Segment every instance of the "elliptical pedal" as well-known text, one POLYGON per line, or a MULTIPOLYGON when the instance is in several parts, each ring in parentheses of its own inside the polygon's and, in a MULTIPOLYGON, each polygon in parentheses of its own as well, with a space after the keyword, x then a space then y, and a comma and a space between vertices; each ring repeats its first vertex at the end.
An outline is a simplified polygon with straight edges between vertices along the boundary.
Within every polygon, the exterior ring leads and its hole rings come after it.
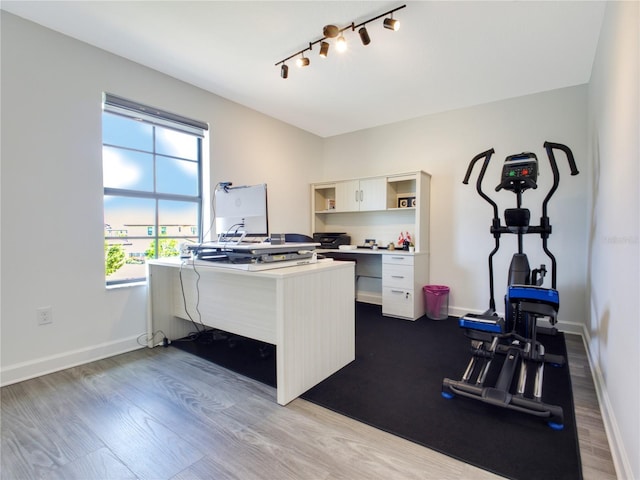
POLYGON ((504 318, 493 315, 489 315, 469 313, 459 319, 459 325, 461 328, 498 334, 504 333, 504 318))

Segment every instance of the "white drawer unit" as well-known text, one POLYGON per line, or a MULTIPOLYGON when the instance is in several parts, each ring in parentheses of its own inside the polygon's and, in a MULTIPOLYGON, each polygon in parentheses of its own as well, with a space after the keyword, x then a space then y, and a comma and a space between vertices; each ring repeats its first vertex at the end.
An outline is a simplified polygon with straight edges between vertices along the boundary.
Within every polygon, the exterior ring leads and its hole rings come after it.
POLYGON ((424 314, 424 310, 420 282, 424 280, 424 273, 428 269, 421 264, 427 262, 427 255, 396 254, 388 253, 382 256, 382 313, 386 316, 415 320, 424 314))
POLYGON ((386 316, 408 319, 413 319, 414 311, 414 296, 413 289, 404 289, 393 287, 389 287, 383 286, 382 314, 386 316))

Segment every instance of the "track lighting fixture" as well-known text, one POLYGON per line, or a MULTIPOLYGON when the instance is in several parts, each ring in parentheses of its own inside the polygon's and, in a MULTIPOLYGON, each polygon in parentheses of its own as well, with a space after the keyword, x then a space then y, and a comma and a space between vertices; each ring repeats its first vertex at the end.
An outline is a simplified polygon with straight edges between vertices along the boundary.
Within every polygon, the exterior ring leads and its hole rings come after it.
POLYGON ((299 55, 301 56, 295 61, 299 67, 304 67, 310 65, 310 59, 304 56, 304 52, 311 51, 314 45, 320 42, 320 50, 319 55, 325 59, 328 55, 330 44, 327 40, 335 38, 335 48, 340 52, 345 51, 347 47, 347 42, 344 36, 343 32, 349 29, 354 32, 359 28, 358 32, 362 44, 366 46, 371 43, 371 39, 367 30, 366 25, 383 17, 390 16, 384 19, 383 24, 384 28, 396 31, 400 28, 400 22, 393 18, 393 13, 406 7, 406 5, 402 5, 358 24, 354 22, 342 28, 332 25, 327 25, 323 27, 323 37, 319 39, 309 43, 309 46, 276 63, 275 65, 281 65, 281 77, 284 79, 288 78, 288 67, 285 62, 299 55))
POLYGON ((362 26, 359 30, 359 34, 361 41, 364 46, 369 45, 371 40, 367 31, 366 27, 362 26))
POLYGON ((320 54, 319 52, 320 57, 325 58, 328 56, 328 52, 330 44, 327 42, 322 40, 320 48, 320 54))
POLYGON ((333 38, 337 37, 340 32, 340 30, 337 26, 333 25, 326 25, 323 29, 323 35, 327 38, 333 38))
POLYGON ((399 30, 400 26, 400 22, 396 19, 393 19, 393 15, 391 15, 391 17, 384 20, 383 24, 385 28, 395 31, 399 30))

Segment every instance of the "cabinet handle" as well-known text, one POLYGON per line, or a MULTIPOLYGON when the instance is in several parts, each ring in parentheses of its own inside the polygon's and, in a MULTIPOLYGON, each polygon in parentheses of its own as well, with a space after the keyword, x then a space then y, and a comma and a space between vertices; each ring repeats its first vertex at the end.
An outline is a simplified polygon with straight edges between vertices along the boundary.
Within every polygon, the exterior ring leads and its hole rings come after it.
POLYGON ((397 293, 401 294, 405 292, 401 290, 393 290, 392 288, 391 292, 393 293, 397 293))
POLYGON ((360 190, 360 200, 362 203, 363 199, 363 190, 360 190))
POLYGON ((359 201, 358 196, 358 190, 357 190, 353 193, 355 193, 355 202, 358 202, 359 201))
POLYGON ((403 276, 397 275, 393 275, 390 277, 400 279, 406 278, 403 276))

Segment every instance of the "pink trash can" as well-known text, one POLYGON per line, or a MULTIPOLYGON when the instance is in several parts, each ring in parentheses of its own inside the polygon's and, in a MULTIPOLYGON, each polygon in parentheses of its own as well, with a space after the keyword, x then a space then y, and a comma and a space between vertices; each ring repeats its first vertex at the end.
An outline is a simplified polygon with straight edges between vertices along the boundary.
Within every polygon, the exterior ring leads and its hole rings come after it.
POLYGON ((427 285, 423 287, 425 311, 427 317, 434 320, 448 319, 449 287, 440 285, 427 285))

